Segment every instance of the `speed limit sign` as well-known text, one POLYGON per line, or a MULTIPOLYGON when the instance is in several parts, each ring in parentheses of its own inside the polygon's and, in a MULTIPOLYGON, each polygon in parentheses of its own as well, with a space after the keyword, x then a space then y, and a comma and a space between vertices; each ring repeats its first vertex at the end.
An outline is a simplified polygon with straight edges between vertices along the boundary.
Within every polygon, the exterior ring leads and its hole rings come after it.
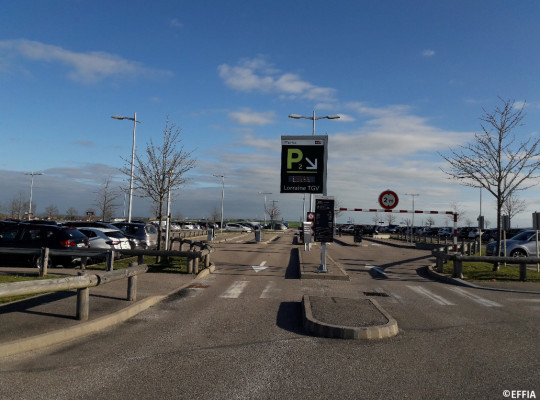
POLYGON ((378 200, 381 207, 387 210, 390 210, 394 208, 398 205, 398 201, 399 201, 397 194, 393 191, 389 190, 386 190, 381 193, 378 200))

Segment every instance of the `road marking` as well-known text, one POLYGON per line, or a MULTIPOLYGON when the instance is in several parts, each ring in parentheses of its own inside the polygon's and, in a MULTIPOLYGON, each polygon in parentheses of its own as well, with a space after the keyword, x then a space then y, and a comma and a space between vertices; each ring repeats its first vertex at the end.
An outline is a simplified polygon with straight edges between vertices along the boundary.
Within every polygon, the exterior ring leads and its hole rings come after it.
POLYGON ((247 285, 248 285, 249 281, 236 281, 228 288, 226 292, 225 292, 219 297, 226 298, 238 298, 241 294, 247 285))
POLYGON ((502 307, 502 305, 496 302, 480 297, 461 288, 455 287, 451 288, 448 288, 458 294, 486 307, 502 307))
POLYGON ((258 272, 267 268, 269 267, 265 266, 266 265, 266 261, 262 261, 260 265, 258 266, 252 266, 252 268, 256 271, 254 272, 258 272))
POLYGON ((378 273, 386 277, 387 277, 386 273, 380 267, 371 265, 365 265, 365 268, 374 270, 378 273))
POLYGON ((435 294, 420 286, 408 286, 410 289, 417 293, 425 296, 429 298, 437 303, 441 305, 456 305, 440 296, 435 294))
POLYGON ((281 288, 276 288, 276 282, 274 281, 270 281, 266 286, 261 295, 260 298, 271 298, 278 297, 281 292, 281 288))
POLYGON ((540 302, 540 299, 534 299, 524 298, 520 298, 518 299, 508 299, 506 300, 511 301, 528 302, 540 302))

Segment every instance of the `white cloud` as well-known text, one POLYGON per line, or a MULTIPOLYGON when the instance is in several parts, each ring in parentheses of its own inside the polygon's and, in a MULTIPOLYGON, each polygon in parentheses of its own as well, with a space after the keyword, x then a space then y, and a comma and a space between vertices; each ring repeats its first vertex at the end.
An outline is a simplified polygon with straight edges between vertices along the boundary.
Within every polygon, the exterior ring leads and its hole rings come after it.
POLYGON ((143 66, 139 63, 127 60, 119 56, 104 52, 93 52, 79 53, 64 49, 58 46, 50 45, 34 41, 21 39, 17 40, 6 40, 0 41, 0 55, 4 54, 8 54, 12 56, 19 56, 27 60, 40 61, 63 64, 69 68, 68 77, 75 81, 88 84, 97 82, 107 78, 115 77, 124 78, 128 77, 132 78, 137 76, 154 77, 165 77, 173 75, 170 71, 152 69, 143 66))
POLYGON ((178 29, 183 27, 183 24, 177 19, 176 18, 172 18, 169 22, 170 27, 178 29))
POLYGON ((422 56, 425 57, 431 57, 435 56, 436 52, 435 51, 430 49, 427 49, 422 51, 422 56))
POLYGON ((231 66, 227 64, 223 64, 218 67, 219 75, 224 81, 226 85, 236 90, 245 91, 256 91, 268 93, 275 93, 293 98, 304 98, 312 100, 333 101, 336 93, 335 89, 318 86, 304 80, 296 74, 292 73, 283 73, 273 68, 261 57, 251 59, 246 59, 242 60, 235 66, 231 66))
POLYGON ((239 124, 244 125, 253 125, 262 126, 274 123, 275 111, 260 112, 256 112, 249 109, 241 109, 243 110, 236 111, 229 113, 229 117, 234 121, 239 124))

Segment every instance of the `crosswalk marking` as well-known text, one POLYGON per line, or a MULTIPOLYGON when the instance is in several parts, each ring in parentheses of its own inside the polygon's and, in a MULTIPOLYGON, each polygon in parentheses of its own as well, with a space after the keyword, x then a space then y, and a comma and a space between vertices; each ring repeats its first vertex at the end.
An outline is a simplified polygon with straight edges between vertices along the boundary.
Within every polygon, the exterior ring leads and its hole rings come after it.
POLYGON ((281 291, 281 289, 277 288, 276 287, 276 283, 275 281, 272 281, 268 282, 260 297, 261 298, 269 298, 276 297, 281 291))
POLYGON ((418 294, 423 295, 429 298, 434 301, 438 304, 443 305, 455 305, 455 304, 445 299, 441 296, 435 294, 420 286, 408 286, 409 288, 418 294))
POLYGON ((238 298, 241 294, 247 285, 248 285, 249 281, 236 281, 228 288, 226 292, 225 292, 219 297, 226 298, 238 298))
POLYGON ((503 307, 499 303, 483 298, 472 293, 461 288, 455 287, 453 287, 449 289, 460 295, 476 302, 477 303, 487 307, 503 307))

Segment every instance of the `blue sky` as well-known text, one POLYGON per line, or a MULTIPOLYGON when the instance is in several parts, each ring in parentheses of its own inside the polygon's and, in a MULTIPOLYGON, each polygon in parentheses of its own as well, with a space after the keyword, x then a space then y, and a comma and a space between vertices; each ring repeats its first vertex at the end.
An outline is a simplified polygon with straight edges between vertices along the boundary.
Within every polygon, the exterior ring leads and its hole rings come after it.
MULTIPOLYGON (((411 192, 420 194, 415 200, 415 209, 446 210, 456 201, 472 221, 479 213, 479 192, 448 180, 439 168, 446 166, 439 153, 471 141, 474 133, 480 131, 480 115, 498 105, 500 97, 526 103, 525 125, 515 132, 520 140, 537 135, 540 121, 539 69, 540 49, 539 1, 336 1, 154 1, 50 0, 46 2, 3 1, 0 23, 0 151, 0 204, 6 207, 20 192, 29 197, 30 178, 22 173, 36 170, 45 174, 35 178, 34 199, 40 212, 53 203, 62 213, 72 206, 82 214, 94 204, 98 186, 110 175, 118 187, 127 181, 118 171, 124 157, 130 158, 132 122, 110 119, 113 114, 131 116, 137 111, 137 150, 141 150, 151 138, 159 142, 167 116, 182 129, 184 150, 193 151, 198 165, 190 174, 191 182, 177 192, 172 215, 194 218, 206 217, 221 206, 221 180, 211 175, 225 175, 225 218, 263 218, 263 197, 258 192, 271 191, 285 219, 299 220, 302 210, 302 195, 279 194, 280 135, 311 134, 311 121, 287 119, 288 114, 319 115, 340 114, 340 120, 321 120, 316 122, 316 134, 329 134, 328 194, 335 196, 344 208, 376 208, 379 193, 390 188, 400 195, 399 208, 411 209, 411 192)), ((521 193, 529 209, 515 219, 514 224, 528 227, 540 193, 538 186, 521 193)), ((150 216, 151 208, 145 199, 135 199, 133 215, 150 216)), ((483 212, 494 223, 494 200, 484 192, 483 212)), ((345 212, 340 219, 370 222, 374 215, 345 212)))

